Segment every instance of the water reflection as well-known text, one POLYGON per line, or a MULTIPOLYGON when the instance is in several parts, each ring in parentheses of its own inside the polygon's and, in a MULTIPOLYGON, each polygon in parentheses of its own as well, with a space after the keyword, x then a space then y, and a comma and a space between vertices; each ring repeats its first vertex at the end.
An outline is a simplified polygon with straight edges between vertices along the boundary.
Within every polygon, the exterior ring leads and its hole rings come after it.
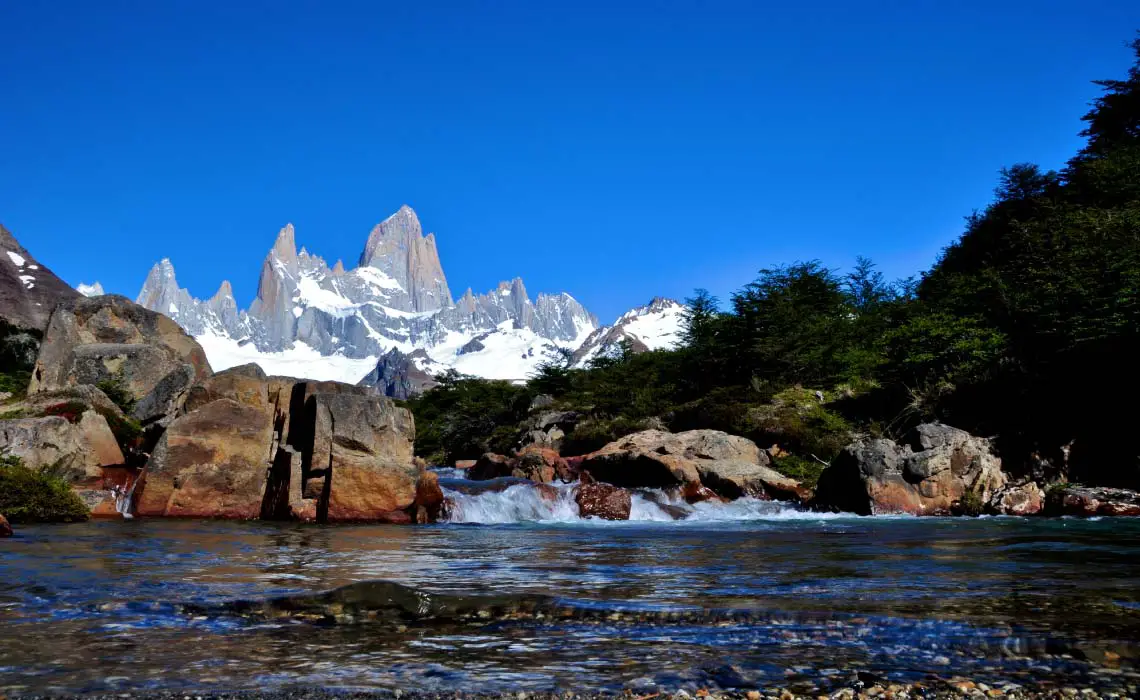
POLYGON ((638 684, 738 686, 827 681, 841 669, 864 668, 898 680, 956 673, 1004 680, 1073 682, 1114 687, 1135 683, 1136 639, 1140 639, 1140 525, 1139 521, 871 519, 848 519, 678 524, 321 527, 197 521, 148 521, 24 527, 17 538, 0 543, 0 621, 11 644, 0 645, 0 693, 87 692, 133 689, 234 689, 313 684, 347 687, 414 687, 437 690, 590 687, 610 690, 638 684), (269 624, 219 618, 191 619, 172 605, 322 590, 370 579, 384 579, 439 592, 470 594, 540 593, 613 609, 725 608, 755 611, 747 623, 673 624, 666 620, 500 622, 401 629, 364 625, 324 627, 293 621, 269 624))

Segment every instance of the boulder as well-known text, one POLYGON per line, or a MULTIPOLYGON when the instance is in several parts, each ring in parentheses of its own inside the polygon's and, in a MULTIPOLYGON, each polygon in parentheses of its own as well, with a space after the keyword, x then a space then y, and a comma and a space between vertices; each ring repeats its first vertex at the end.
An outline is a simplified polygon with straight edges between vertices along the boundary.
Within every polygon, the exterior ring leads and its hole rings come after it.
POLYGON ((1044 508, 1045 492, 1033 481, 1018 485, 1010 485, 995 492, 986 506, 987 513, 1024 516, 1039 514, 1044 508))
POLYGON ((80 404, 74 413, 0 421, 0 453, 19 457, 27 467, 37 470, 48 470, 72 483, 79 483, 102 477, 102 467, 123 464, 123 456, 105 418, 94 410, 85 410, 80 404))
POLYGON ((517 475, 542 483, 551 483, 556 479, 565 483, 569 483, 577 479, 577 472, 570 467, 569 463, 554 450, 536 445, 530 445, 520 450, 517 456, 516 470, 522 473, 517 475))
POLYGON ((608 520, 628 520, 630 515, 632 502, 630 491, 609 484, 596 482, 590 476, 588 472, 583 472, 582 477, 582 482, 575 490, 574 498, 579 507, 579 513, 581 517, 597 517, 608 520))
POLYGON ((1069 485, 1051 489, 1046 499, 1045 510, 1046 515, 1057 516, 1067 515, 1074 516, 1140 516, 1140 493, 1126 489, 1069 485))
POLYGON ((182 408, 188 393, 197 378, 194 369, 190 364, 180 364, 161 379, 135 406, 132 411, 132 417, 144 425, 148 425, 156 422, 164 426, 168 424, 182 408))
POLYGON ((512 460, 508 457, 493 453, 485 453, 476 461, 474 465, 467 469, 466 478, 477 481, 487 480, 510 476, 514 476, 512 460))
POLYGON ((1006 476, 990 441, 942 424, 922 424, 914 429, 903 444, 882 438, 864 440, 848 445, 821 475, 815 499, 816 507, 863 514, 906 513, 918 515, 949 514, 963 498, 972 493, 984 505, 1006 484, 1006 476))
POLYGON ((671 488, 700 483, 722 497, 733 499, 746 496, 792 500, 799 500, 811 495, 799 483, 770 469, 767 453, 745 438, 713 430, 696 430, 677 433, 670 433, 658 430, 646 430, 626 436, 582 458, 580 469, 589 471, 597 480, 628 488, 671 488))
POLYGON ((545 484, 551 483, 557 479, 567 483, 576 480, 576 472, 552 449, 529 445, 514 458, 487 452, 471 466, 467 468, 466 478, 473 480, 486 480, 507 477, 514 477, 545 484))
POLYGON ((268 410, 247 405, 228 398, 221 398, 173 420, 161 437, 147 465, 144 484, 136 496, 136 513, 142 516, 256 518, 261 512, 272 439, 272 415, 268 410))
POLYGON ((11 526, 5 517, 0 513, 0 538, 9 537, 13 536, 13 530, 11 526))
POLYGON ((203 380, 212 373, 202 348, 172 320, 116 294, 91 298, 81 297, 61 305, 51 314, 33 371, 28 394, 62 389, 80 384, 100 385, 105 382, 116 384, 131 399, 142 402, 170 373, 187 364, 196 380, 203 380))
MULTIPOLYGON (((701 483, 723 498, 732 499, 748 496, 765 499, 806 502, 812 498, 811 490, 803 487, 795 480, 780 474, 770 467, 753 462, 733 460, 711 460, 698 466, 701 483)), ((766 453, 760 453, 766 457, 766 453)))
POLYGON ((269 406, 267 377, 256 364, 252 364, 221 371, 189 388, 182 408, 183 412, 191 412, 199 407, 222 398, 228 398, 242 404, 261 409, 265 409, 269 406))
POLYGON ((308 478, 323 482, 321 504, 318 509, 318 517, 329 522, 381 521, 406 522, 411 519, 407 512, 415 502, 418 472, 413 464, 414 423, 410 412, 384 397, 351 393, 317 393, 312 396, 315 413, 314 437, 308 478))
POLYGON ((437 522, 441 516, 445 500, 439 481, 438 475, 434 472, 424 470, 420 472, 416 482, 415 493, 415 523, 424 524, 437 522))

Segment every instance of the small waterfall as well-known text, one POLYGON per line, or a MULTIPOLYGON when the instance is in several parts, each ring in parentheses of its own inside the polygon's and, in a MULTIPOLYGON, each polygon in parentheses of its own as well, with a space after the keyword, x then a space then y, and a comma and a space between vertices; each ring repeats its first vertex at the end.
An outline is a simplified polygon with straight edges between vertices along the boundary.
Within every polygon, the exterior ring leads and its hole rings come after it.
MULTIPOLYGON (((453 523, 505 524, 529 522, 554 523, 584 523, 603 524, 613 522, 594 518, 582 518, 574 498, 575 484, 538 485, 528 482, 514 483, 504 488, 480 488, 476 485, 488 483, 446 478, 440 481, 450 505, 446 520, 453 523)), ((679 495, 659 490, 638 489, 631 492, 630 521, 647 522, 693 522, 808 519, 816 520, 833 518, 837 515, 804 511, 787 504, 744 497, 727 503, 711 501, 688 504, 679 495)))
POLYGON ((123 518, 128 520, 134 517, 132 512, 134 495, 136 487, 141 480, 145 471, 145 466, 126 487, 113 486, 112 490, 115 495, 115 503, 116 511, 121 514, 123 518))

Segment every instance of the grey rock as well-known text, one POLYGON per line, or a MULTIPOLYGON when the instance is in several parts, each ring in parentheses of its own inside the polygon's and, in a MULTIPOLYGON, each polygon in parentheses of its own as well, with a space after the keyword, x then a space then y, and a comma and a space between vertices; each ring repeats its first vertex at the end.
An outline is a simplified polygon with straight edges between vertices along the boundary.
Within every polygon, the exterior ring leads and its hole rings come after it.
POLYGON ((818 507, 862 514, 908 513, 916 515, 937 515, 951 513, 968 493, 973 493, 983 504, 989 502, 1007 484, 1007 478, 990 441, 942 424, 926 424, 914 428, 901 445, 889 439, 869 439, 856 442, 846 447, 820 477, 815 503, 818 507))
POLYGON ((137 401, 141 401, 168 375, 184 364, 191 364, 196 378, 204 378, 212 373, 202 348, 172 320, 115 294, 91 298, 80 297, 60 305, 51 316, 34 368, 29 394, 57 390, 81 384, 97 384, 107 380, 117 382, 137 401))
POLYGON ((375 387, 380 393, 391 398, 404 400, 419 394, 437 384, 432 374, 421 368, 430 366, 431 361, 424 350, 418 349, 409 354, 406 354, 394 348, 381 356, 375 368, 358 383, 363 386, 375 387))

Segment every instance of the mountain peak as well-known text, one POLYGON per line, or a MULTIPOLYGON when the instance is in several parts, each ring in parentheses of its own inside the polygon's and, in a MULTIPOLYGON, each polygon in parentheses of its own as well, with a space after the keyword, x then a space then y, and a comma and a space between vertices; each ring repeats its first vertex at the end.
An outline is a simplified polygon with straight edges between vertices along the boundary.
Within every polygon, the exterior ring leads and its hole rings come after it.
POLYGON ((450 307, 453 302, 439 258, 433 235, 424 236, 420 221, 412 208, 405 204, 396 212, 374 227, 370 233, 359 260, 359 267, 371 267, 381 271, 397 283, 411 298, 412 310, 421 312, 450 307))
POLYGON ((79 293, 87 297, 101 296, 105 294, 103 287, 99 281, 95 281, 93 284, 79 283, 75 288, 79 293))
POLYGON ((280 260, 287 263, 296 261, 297 257, 297 252, 294 227, 291 223, 287 223, 279 232, 271 251, 271 255, 275 255, 280 260))
POLYGON ((227 280, 223 280, 214 296, 211 300, 219 300, 229 298, 233 298, 233 292, 231 283, 227 280))

